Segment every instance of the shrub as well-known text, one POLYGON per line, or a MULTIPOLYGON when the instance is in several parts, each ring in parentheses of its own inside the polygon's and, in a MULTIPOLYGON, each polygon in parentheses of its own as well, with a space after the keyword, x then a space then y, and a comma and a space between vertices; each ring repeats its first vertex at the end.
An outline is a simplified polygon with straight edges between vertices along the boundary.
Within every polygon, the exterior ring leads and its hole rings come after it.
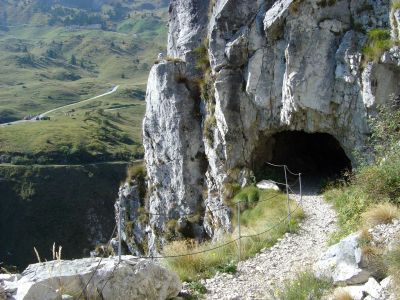
POLYGON ((207 117, 204 122, 203 134, 208 143, 211 145, 214 143, 214 129, 217 125, 216 119, 214 115, 214 114, 210 115, 207 115, 207 117))
POLYGON ((387 153, 392 153, 399 149, 397 143, 400 139, 400 111, 398 108, 399 104, 394 95, 391 95, 390 98, 392 104, 387 106, 382 106, 378 107, 378 115, 374 118, 370 118, 369 124, 372 130, 370 141, 371 147, 375 155, 379 158, 383 157, 387 153))
POLYGON ((339 228, 336 232, 334 232, 330 239, 330 244, 336 243, 342 238, 355 231, 359 226, 361 222, 361 214, 366 210, 370 203, 364 192, 356 185, 351 185, 347 186, 341 186, 328 190, 324 195, 326 200, 332 203, 337 212, 339 228))
POLYGON ((388 269, 384 261, 383 252, 384 254, 384 249, 368 244, 370 245, 366 245, 362 246, 362 259, 363 259, 362 263, 367 266, 371 269, 375 271, 376 271, 375 277, 378 279, 382 279, 386 277, 388 269))
MULTIPOLYGON (((400 205, 400 148, 398 142, 400 138, 400 113, 395 104, 391 107, 381 107, 379 115, 371 123, 372 132, 369 147, 373 152, 375 161, 367 165, 368 160, 365 160, 354 175, 350 179, 350 183, 341 183, 328 190, 325 194, 326 199, 332 202, 337 211, 340 228, 332 237, 331 242, 335 242, 359 228, 362 220, 361 215, 369 209, 375 209, 379 203, 390 203, 394 205, 400 205)), ((393 207, 390 210, 387 206, 378 206, 379 210, 365 214, 365 217, 379 219, 385 222, 396 216, 393 207)))
POLYGON ((400 9, 400 0, 393 0, 391 5, 391 9, 394 10, 400 9))
POLYGON ((202 45, 197 48, 194 49, 194 53, 196 54, 196 67, 197 69, 202 71, 205 73, 210 71, 210 63, 208 55, 208 42, 206 39, 202 45))
POLYGON ((390 38, 390 31, 387 29, 371 29, 367 34, 367 41, 362 50, 365 61, 378 61, 384 52, 388 50, 392 47, 393 43, 390 38))
POLYGON ((380 224, 386 224, 390 223, 395 219, 400 217, 400 212, 399 208, 395 205, 390 203, 382 203, 375 205, 368 209, 367 211, 362 214, 363 220, 366 225, 370 227, 373 227, 380 224))
POLYGON ((142 163, 138 164, 130 165, 127 169, 127 180, 128 182, 133 179, 134 179, 139 176, 145 176, 146 172, 145 165, 142 163))
POLYGON ((274 292, 276 299, 285 300, 300 300, 317 299, 321 299, 326 293, 332 289, 332 285, 330 282, 316 278, 311 272, 305 272, 297 275, 297 277, 292 281, 288 281, 285 283, 283 291, 278 291, 280 290, 274 292))

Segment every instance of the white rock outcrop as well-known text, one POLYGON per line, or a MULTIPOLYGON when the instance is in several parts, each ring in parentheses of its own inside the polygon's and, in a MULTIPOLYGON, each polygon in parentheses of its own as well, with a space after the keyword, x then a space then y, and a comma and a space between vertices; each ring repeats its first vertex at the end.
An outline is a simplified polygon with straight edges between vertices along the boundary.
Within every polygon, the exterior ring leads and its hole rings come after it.
POLYGON ((278 191, 280 190, 279 186, 274 182, 269 180, 265 180, 261 181, 256 184, 257 188, 262 189, 269 189, 273 190, 278 191))
POLYGON ((371 272, 363 268, 362 267, 362 250, 359 245, 359 234, 355 233, 345 238, 338 243, 330 247, 315 265, 314 268, 317 277, 330 279, 335 284, 358 284, 367 282, 371 276, 371 272))
MULTIPOLYGON (((156 241, 164 242, 166 223, 173 219, 185 224, 183 232, 188 237, 218 237, 232 229, 229 208, 224 202, 228 184, 245 182, 250 183, 260 150, 273 144, 274 135, 283 131, 299 131, 309 133, 324 133, 334 137, 349 158, 354 161, 354 150, 363 148, 369 132, 367 119, 375 113, 376 106, 400 94, 399 51, 394 47, 375 62, 363 61, 362 49, 367 39, 367 31, 376 28, 389 28, 398 25, 398 12, 390 13, 390 0, 339 0, 333 1, 305 0, 249 1, 231 0, 201 1, 197 0, 173 0, 170 6, 170 26, 168 54, 176 59, 156 64, 150 72, 146 101, 147 106, 143 129, 146 162, 149 179, 150 208, 152 212, 168 214, 151 217, 152 237, 149 241, 150 249, 155 249, 156 241), (210 76, 197 67, 198 48, 205 43, 207 47, 206 55, 210 63, 210 76), (198 84, 205 81, 211 86, 210 95, 201 97, 198 84), (200 217, 193 223, 187 222, 183 216, 192 213, 200 217)), ((272 154, 266 151, 262 156, 265 162, 272 154)))
POLYGON ((68 261, 53 261, 31 265, 22 273, 22 277, 17 281, 4 281, 6 292, 11 290, 12 294, 8 299, 25 300, 54 300, 76 298, 82 294, 85 298, 92 299, 119 300, 128 299, 168 299, 177 296, 181 289, 181 283, 177 275, 150 261, 130 256, 123 256, 120 264, 117 258, 104 258, 100 262, 100 258, 91 258, 68 261), (83 289, 89 281, 87 289, 83 289))
MULTIPOLYGON (((372 292, 374 284, 373 278, 380 279, 383 274, 380 266, 367 258, 362 249, 366 242, 361 240, 361 233, 357 232, 348 236, 329 248, 320 258, 314 266, 314 270, 317 277, 328 279, 337 285, 353 285, 366 284, 361 288, 360 286, 352 287, 350 292, 357 294, 359 290, 367 291, 370 296, 374 297, 372 292)), ((369 246, 379 249, 384 253, 391 250, 391 245, 398 241, 398 236, 400 232, 400 221, 396 219, 388 224, 381 224, 369 229, 370 239, 367 241, 369 246)), ((381 284, 385 290, 389 285, 391 280, 387 279, 381 282, 381 284)))

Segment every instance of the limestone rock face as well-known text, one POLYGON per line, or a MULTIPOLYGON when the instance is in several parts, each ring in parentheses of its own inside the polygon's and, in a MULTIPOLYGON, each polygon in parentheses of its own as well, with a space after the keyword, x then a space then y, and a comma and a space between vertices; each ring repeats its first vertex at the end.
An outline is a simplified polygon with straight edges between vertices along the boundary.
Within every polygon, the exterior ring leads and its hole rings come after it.
MULTIPOLYGON (((203 231, 199 220, 193 221, 191 217, 200 214, 203 209, 202 195, 204 176, 204 146, 202 142, 201 117, 199 103, 194 97, 185 80, 186 72, 186 65, 182 62, 170 62, 164 61, 153 67, 150 73, 147 95, 147 104, 146 113, 143 124, 143 139, 145 150, 145 159, 147 164, 150 222, 154 234, 166 231, 166 223, 170 220, 178 220, 181 225, 181 229, 194 237, 201 236, 203 231)), ((149 238, 149 250, 155 250, 154 239, 149 238)))
POLYGON ((24 299, 51 300, 68 299, 71 295, 78 297, 86 283, 91 279, 83 296, 89 299, 168 299, 177 296, 182 287, 177 275, 148 260, 139 259, 131 256, 123 256, 120 264, 116 258, 104 258, 100 263, 100 258, 92 258, 69 261, 54 261, 31 265, 22 273, 22 277, 17 281, 11 282, 5 281, 5 290, 13 290, 13 295, 8 298, 22 300, 24 299))
POLYGON ((153 216, 150 221, 155 240, 163 240, 166 224, 171 219, 181 219, 185 213, 200 214, 200 220, 189 230, 184 230, 186 236, 201 236, 205 233, 212 238, 217 238, 231 230, 230 211, 224 200, 229 184, 250 183, 258 149, 276 133, 284 131, 303 131, 309 133, 325 133, 334 137, 352 161, 354 150, 363 148, 369 132, 367 119, 375 113, 376 105, 387 102, 391 96, 400 94, 399 49, 394 47, 375 62, 363 61, 362 49, 367 39, 366 31, 376 28, 392 28, 392 35, 398 34, 398 12, 390 12, 390 0, 340 0, 334 1, 298 0, 218 0, 214 1, 186 0, 173 0, 170 7, 171 14, 168 53, 182 61, 163 61, 152 68, 148 83, 146 116, 144 122, 144 141, 149 182, 150 206, 153 212, 165 212, 169 217, 153 216), (209 76, 197 68, 196 48, 207 43, 207 54, 210 64, 209 76), (201 95, 195 85, 200 81, 207 81, 211 87, 212 97, 201 95))

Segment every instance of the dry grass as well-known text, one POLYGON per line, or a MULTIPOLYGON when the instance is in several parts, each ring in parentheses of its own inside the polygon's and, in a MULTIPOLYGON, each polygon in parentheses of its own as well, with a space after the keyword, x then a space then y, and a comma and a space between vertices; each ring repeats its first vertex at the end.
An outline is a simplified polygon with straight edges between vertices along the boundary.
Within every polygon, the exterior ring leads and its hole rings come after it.
MULTIPOLYGON (((165 247, 163 253, 164 256, 182 255, 184 256, 173 258, 167 258, 166 262, 169 268, 176 272, 183 281, 194 281, 204 278, 210 277, 218 271, 223 272, 231 272, 234 262, 237 261, 238 243, 234 242, 220 248, 208 251, 225 243, 229 243, 237 238, 238 232, 235 230, 230 236, 226 236, 225 240, 218 243, 213 243, 207 242, 200 244, 193 241, 176 241, 165 247), (207 251, 202 253, 198 252, 207 251)), ((287 216, 287 209, 286 205, 285 194, 272 191, 259 191, 259 201, 251 205, 241 213, 241 236, 250 235, 263 232, 272 227, 287 216)), ((254 255, 264 248, 270 247, 275 244, 280 237, 289 230, 288 222, 282 222, 272 230, 266 232, 257 236, 242 238, 241 243, 241 259, 245 259, 254 255)), ((300 208, 295 211, 295 204, 292 200, 291 205, 292 217, 291 228, 294 232, 298 227, 298 221, 304 217, 303 212, 300 208)), ((233 216, 233 221, 237 218, 233 216)), ((243 191, 248 191, 248 189, 244 189, 243 191)))
POLYGON ((373 206, 364 213, 362 215, 363 220, 365 225, 369 227, 373 227, 380 224, 386 224, 390 223, 395 219, 400 217, 400 210, 396 205, 389 203, 382 203, 373 206))
POLYGON ((366 245, 362 247, 362 264, 366 266, 370 269, 376 271, 376 277, 380 279, 382 279, 387 276, 388 269, 385 263, 383 253, 384 255, 384 249, 374 246, 370 245, 366 245))
POLYGON ((343 289, 338 289, 334 294, 334 300, 354 300, 354 299, 350 294, 349 292, 343 289))
POLYGON ((360 246, 369 245, 373 238, 367 227, 363 227, 360 232, 359 241, 360 246))

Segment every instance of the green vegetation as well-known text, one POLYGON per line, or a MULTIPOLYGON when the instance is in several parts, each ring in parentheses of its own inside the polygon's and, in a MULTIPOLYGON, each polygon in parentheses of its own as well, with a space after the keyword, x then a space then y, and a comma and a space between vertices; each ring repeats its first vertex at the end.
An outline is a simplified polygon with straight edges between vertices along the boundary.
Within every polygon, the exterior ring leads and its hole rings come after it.
POLYGON ((391 9, 394 10, 400 9, 400 0, 392 0, 391 9))
MULTIPOLYGON (((193 254, 180 257, 166 259, 169 268, 176 272, 183 281, 194 281, 213 276, 217 271, 224 272, 233 272, 236 270, 234 262, 237 260, 237 242, 235 240, 239 234, 235 231, 231 236, 227 236, 224 241, 216 244, 208 242, 201 244, 191 241, 176 241, 167 246, 163 253, 165 256, 191 253, 193 254), (227 245, 210 251, 205 251, 223 245, 225 243, 231 243, 227 245)), ((287 216, 286 195, 273 191, 260 191, 255 192, 259 195, 259 200, 247 205, 240 217, 242 235, 253 235, 255 236, 242 238, 241 243, 241 258, 245 259, 253 256, 263 248, 270 247, 275 244, 278 238, 288 231, 288 222, 282 222, 272 230, 266 231, 287 216)), ((295 231, 299 220, 303 217, 303 213, 301 209, 295 210, 295 203, 291 201, 291 210, 293 211, 291 228, 295 231)), ((237 199, 251 199, 255 201, 253 196, 255 188, 250 187, 239 192, 237 199)), ((237 218, 233 216, 233 221, 237 218)))
POLYGON ((294 280, 286 282, 283 290, 271 291, 275 299, 284 300, 301 300, 316 299, 320 299, 330 291, 334 287, 330 282, 318 279, 312 272, 305 272, 297 275, 297 276, 294 280))
MULTIPOLYGON (((203 126, 203 133, 207 142, 212 146, 214 139, 214 129, 216 128, 215 107, 214 83, 215 79, 213 77, 210 64, 208 53, 208 40, 206 39, 201 46, 195 49, 194 51, 196 55, 196 67, 199 73, 199 75, 195 81, 195 83, 198 87, 200 99, 206 103, 206 108, 207 114, 203 126)), ((215 4, 210 3, 210 7, 215 4)))
POLYGON ((389 275, 391 275, 394 282, 393 287, 394 285, 394 291, 396 296, 399 297, 400 295, 400 246, 396 246, 395 249, 394 249, 387 254, 386 254, 385 258, 386 264, 388 268, 389 275))
POLYGON ((201 283, 198 281, 192 281, 194 282, 190 282, 188 287, 189 287, 190 290, 194 291, 199 294, 205 294, 207 291, 206 287, 201 283))
POLYGON ((367 41, 362 50, 363 56, 365 61, 378 61, 384 52, 388 50, 393 46, 393 42, 390 36, 390 30, 386 29, 371 29, 367 34, 367 41))
POLYGON ((388 213, 396 215, 393 208, 383 210, 379 204, 386 203, 390 203, 398 207, 400 203, 400 146, 398 142, 400 139, 400 112, 396 107, 380 108, 380 114, 371 122, 372 130, 372 134, 370 142, 371 146, 371 150, 375 155, 375 161, 371 164, 366 163, 362 164, 354 175, 350 178, 349 182, 341 182, 330 188, 324 193, 327 200, 332 202, 338 213, 340 229, 336 232, 332 238, 332 242, 336 242, 341 238, 354 231, 360 228, 363 213, 371 208, 374 219, 388 220, 388 213))
POLYGON ((143 101, 116 98, 109 102, 107 96, 101 101, 94 101, 89 104, 76 105, 73 109, 69 108, 67 112, 60 111, 52 114, 51 120, 25 123, 12 125, 0 128, 0 146, 3 163, 22 164, 56 164, 79 163, 102 161, 129 161, 143 157, 143 149, 141 143, 141 123, 145 108, 143 101), (116 105, 125 109, 113 109, 116 105))

